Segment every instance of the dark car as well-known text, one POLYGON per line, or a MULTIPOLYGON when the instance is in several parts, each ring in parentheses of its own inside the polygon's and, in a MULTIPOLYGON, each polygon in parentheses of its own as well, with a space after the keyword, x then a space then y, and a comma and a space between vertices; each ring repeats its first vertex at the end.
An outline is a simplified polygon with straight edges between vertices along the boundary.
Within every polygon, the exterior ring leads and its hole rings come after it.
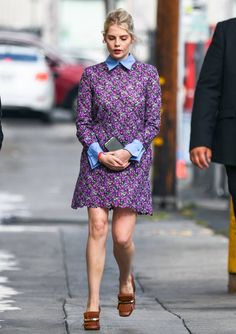
POLYGON ((53 74, 55 79, 55 106, 66 108, 70 110, 74 113, 79 82, 83 72, 85 66, 81 64, 75 63, 61 56, 58 51, 45 44, 40 41, 40 39, 30 34, 24 33, 8 32, 2 31, 0 34, 0 44, 18 45, 22 45, 33 46, 39 48, 44 55, 53 74))

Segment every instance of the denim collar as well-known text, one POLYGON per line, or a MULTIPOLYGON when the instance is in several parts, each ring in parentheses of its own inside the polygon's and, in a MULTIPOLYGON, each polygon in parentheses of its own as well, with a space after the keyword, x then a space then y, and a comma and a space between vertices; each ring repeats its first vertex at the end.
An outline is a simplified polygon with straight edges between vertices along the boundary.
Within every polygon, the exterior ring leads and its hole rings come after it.
POLYGON ((136 61, 132 54, 128 54, 130 55, 126 58, 120 61, 113 58, 109 55, 105 62, 107 66, 109 71, 113 69, 119 65, 120 64, 124 66, 126 68, 130 70, 135 62, 136 61))

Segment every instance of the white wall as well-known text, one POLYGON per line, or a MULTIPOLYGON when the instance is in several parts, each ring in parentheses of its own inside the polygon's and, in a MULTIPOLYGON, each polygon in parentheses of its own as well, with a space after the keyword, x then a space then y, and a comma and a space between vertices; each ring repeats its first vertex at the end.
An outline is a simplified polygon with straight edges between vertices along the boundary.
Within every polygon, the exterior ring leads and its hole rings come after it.
POLYGON ((57 45, 58 41, 59 25, 59 4, 60 0, 36 0, 41 2, 42 7, 41 7, 43 12, 42 16, 43 36, 42 37, 44 41, 52 44, 57 45))
POLYGON ((157 4, 157 0, 149 0, 145 1, 141 0, 118 0, 117 3, 117 7, 121 7, 125 9, 130 12, 134 20, 135 30, 138 40, 134 48, 134 53, 137 58, 142 61, 147 61, 149 57, 149 44, 147 32, 149 30, 156 30, 157 4))
MULTIPOLYGON (((60 46, 64 48, 77 50, 95 60, 100 61, 104 59, 106 50, 102 41, 102 35, 103 25, 105 18, 105 6, 103 0, 65 0, 60 2, 60 23, 59 42, 60 46)), ((129 11, 132 15, 134 19, 136 33, 138 37, 138 41, 135 46, 133 52, 138 59, 145 62, 149 57, 149 44, 147 32, 149 30, 154 30, 156 26, 157 0, 151 0, 146 1, 140 0, 119 0, 115 3, 117 8, 123 8, 129 11)))
POLYGON ((208 14, 208 20, 209 24, 213 25, 220 21, 228 19, 234 17, 236 13, 235 11, 236 1, 234 0, 207 0, 208 14))
POLYGON ((42 28, 42 39, 47 42, 55 44, 57 40, 57 27, 58 17, 57 6, 59 0, 1 0, 0 3, 1 7, 0 12, 0 26, 10 28, 22 29, 23 28, 42 28))
POLYGON ((1 0, 0 20, 0 24, 4 26, 11 26, 16 28, 29 27, 33 25, 37 25, 41 22, 42 12, 41 8, 42 8, 40 1, 20 0, 1 0))
POLYGON ((104 50, 103 38, 102 33, 105 16, 105 8, 103 0, 79 0, 75 1, 71 0, 66 1, 61 1, 60 6, 60 29, 59 38, 60 46, 64 48, 77 50, 90 58, 94 59, 96 61, 104 60, 105 55, 104 50))

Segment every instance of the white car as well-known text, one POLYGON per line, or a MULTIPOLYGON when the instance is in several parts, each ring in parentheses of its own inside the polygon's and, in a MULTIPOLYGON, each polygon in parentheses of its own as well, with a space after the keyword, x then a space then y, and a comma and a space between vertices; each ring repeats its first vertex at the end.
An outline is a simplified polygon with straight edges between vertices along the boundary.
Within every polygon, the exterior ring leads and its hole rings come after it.
POLYGON ((0 94, 2 102, 2 107, 6 109, 24 108, 34 111, 42 113, 44 120, 50 120, 51 114, 55 99, 54 88, 54 79, 44 57, 37 48, 11 45, 0 45, 0 94))

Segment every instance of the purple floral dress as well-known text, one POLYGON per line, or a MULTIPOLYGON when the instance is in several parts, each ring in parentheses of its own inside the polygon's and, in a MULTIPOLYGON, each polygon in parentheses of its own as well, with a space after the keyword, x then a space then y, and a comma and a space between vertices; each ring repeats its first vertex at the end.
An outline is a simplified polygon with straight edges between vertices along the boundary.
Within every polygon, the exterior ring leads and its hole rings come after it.
POLYGON ((72 208, 86 207, 101 207, 111 209, 117 207, 130 208, 139 214, 152 214, 152 201, 149 171, 152 163, 152 153, 151 144, 154 137, 158 134, 160 127, 160 117, 161 95, 159 80, 156 68, 151 65, 136 61, 130 70, 120 64, 109 72, 105 62, 86 68, 81 79, 79 88, 76 123, 77 131, 77 136, 83 147, 81 158, 80 171, 72 201, 72 208), (140 162, 134 161, 125 169, 121 171, 113 171, 101 165, 94 169, 90 167, 87 155, 87 150, 92 143, 97 142, 105 152, 104 143, 114 136, 124 145, 130 143, 137 138, 143 145, 145 149, 140 162))

